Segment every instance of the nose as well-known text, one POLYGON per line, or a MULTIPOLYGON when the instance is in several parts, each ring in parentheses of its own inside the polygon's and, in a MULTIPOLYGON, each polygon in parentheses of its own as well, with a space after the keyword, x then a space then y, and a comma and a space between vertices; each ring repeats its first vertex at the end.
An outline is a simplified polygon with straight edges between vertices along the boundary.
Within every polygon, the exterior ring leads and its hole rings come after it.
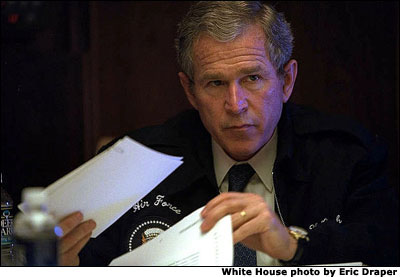
POLYGON ((235 82, 235 83, 229 85, 228 90, 225 101, 225 106, 226 110, 234 114, 239 114, 247 110, 248 106, 246 95, 246 93, 243 88, 239 84, 235 82))

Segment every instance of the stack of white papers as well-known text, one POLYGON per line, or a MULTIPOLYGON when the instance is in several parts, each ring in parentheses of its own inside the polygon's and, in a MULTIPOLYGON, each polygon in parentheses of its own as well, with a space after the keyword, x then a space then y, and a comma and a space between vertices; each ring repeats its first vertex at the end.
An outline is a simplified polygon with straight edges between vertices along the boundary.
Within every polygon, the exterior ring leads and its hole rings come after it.
MULTIPOLYGON (((82 212, 84 220, 93 219, 96 223, 96 227, 92 233, 92 237, 96 237, 111 225, 136 203, 144 197, 178 167, 182 164, 182 157, 176 157, 163 154, 141 145, 128 137, 125 137, 106 150, 46 188, 44 192, 48 195, 48 209, 58 220, 73 212, 78 211, 82 212)), ((25 210, 21 204, 20 209, 25 210)))
MULTIPOLYGON (((46 188, 43 193, 47 194, 49 210, 58 220, 76 211, 82 212, 84 220, 93 219, 96 223, 96 227, 91 234, 94 239, 110 226, 130 208, 144 197, 177 168, 183 163, 182 157, 176 157, 163 154, 146 147, 125 136, 106 150, 46 188)), ((110 265, 116 266, 135 265, 145 266, 150 265, 166 266, 170 265, 181 266, 198 266, 203 265, 228 266, 232 265, 233 258, 232 228, 230 215, 223 218, 208 233, 202 234, 200 228, 202 220, 200 216, 201 208, 200 208, 152 240, 139 247, 133 251, 113 260, 110 265)), ((24 203, 18 206, 24 212, 24 203)))
POLYGON ((155 238, 132 251, 125 254, 113 260, 110 264, 112 266, 205 266, 231 266, 233 262, 233 249, 232 234, 231 215, 226 216, 217 222, 217 223, 210 231, 205 234, 201 233, 200 227, 202 220, 199 214, 203 208, 200 208, 155 238))

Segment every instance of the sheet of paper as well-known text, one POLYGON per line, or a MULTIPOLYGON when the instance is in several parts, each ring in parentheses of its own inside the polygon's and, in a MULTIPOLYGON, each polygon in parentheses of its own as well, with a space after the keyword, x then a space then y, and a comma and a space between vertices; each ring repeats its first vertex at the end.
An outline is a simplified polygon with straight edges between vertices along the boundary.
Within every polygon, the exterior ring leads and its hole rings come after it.
MULTIPOLYGON (((124 137, 108 149, 49 186, 45 190, 48 196, 48 202, 49 210, 59 219, 75 211, 81 211, 84 216, 84 220, 91 219, 95 220, 97 225, 92 234, 95 238, 112 224, 137 202, 147 194, 178 167, 182 164, 181 157, 175 157, 160 153, 144 146, 128 137, 124 137)), ((23 205, 19 205, 20 209, 23 210, 23 205)))
POLYGON ((202 221, 200 214, 202 207, 195 211, 155 238, 132 251, 125 254, 113 260, 109 266, 231 266, 233 262, 233 248, 231 218, 230 215, 224 217, 208 232, 204 234, 201 233, 200 226, 202 221))
POLYGON ((335 267, 344 266, 363 266, 363 263, 361 262, 347 262, 349 263, 344 263, 328 264, 323 264, 307 265, 310 266, 331 266, 335 267))

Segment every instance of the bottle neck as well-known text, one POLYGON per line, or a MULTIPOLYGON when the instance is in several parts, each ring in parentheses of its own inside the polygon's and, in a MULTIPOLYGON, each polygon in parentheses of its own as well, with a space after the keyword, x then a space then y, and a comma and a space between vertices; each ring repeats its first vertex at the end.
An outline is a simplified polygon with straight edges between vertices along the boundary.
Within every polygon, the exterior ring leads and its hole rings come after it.
POLYGON ((29 204, 25 203, 24 208, 24 212, 26 213, 35 212, 33 211, 39 212, 48 213, 48 209, 47 205, 42 203, 43 204, 29 204))

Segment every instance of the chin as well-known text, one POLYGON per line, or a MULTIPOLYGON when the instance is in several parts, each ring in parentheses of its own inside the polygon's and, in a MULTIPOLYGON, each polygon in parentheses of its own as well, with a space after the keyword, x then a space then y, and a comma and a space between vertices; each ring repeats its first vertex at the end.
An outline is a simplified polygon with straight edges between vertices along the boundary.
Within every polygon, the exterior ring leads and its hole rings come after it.
POLYGON ((244 161, 249 159, 254 156, 257 151, 256 149, 250 148, 243 148, 243 146, 235 148, 233 148, 229 153, 230 157, 237 161, 244 161))
MULTIPOLYGON (((263 145, 261 141, 257 139, 253 138, 248 138, 242 139, 244 138, 231 137, 227 138, 223 136, 219 144, 229 156, 233 159, 237 161, 244 161, 249 159, 254 156, 263 145)), ((218 140, 217 141, 218 144, 218 140)))

